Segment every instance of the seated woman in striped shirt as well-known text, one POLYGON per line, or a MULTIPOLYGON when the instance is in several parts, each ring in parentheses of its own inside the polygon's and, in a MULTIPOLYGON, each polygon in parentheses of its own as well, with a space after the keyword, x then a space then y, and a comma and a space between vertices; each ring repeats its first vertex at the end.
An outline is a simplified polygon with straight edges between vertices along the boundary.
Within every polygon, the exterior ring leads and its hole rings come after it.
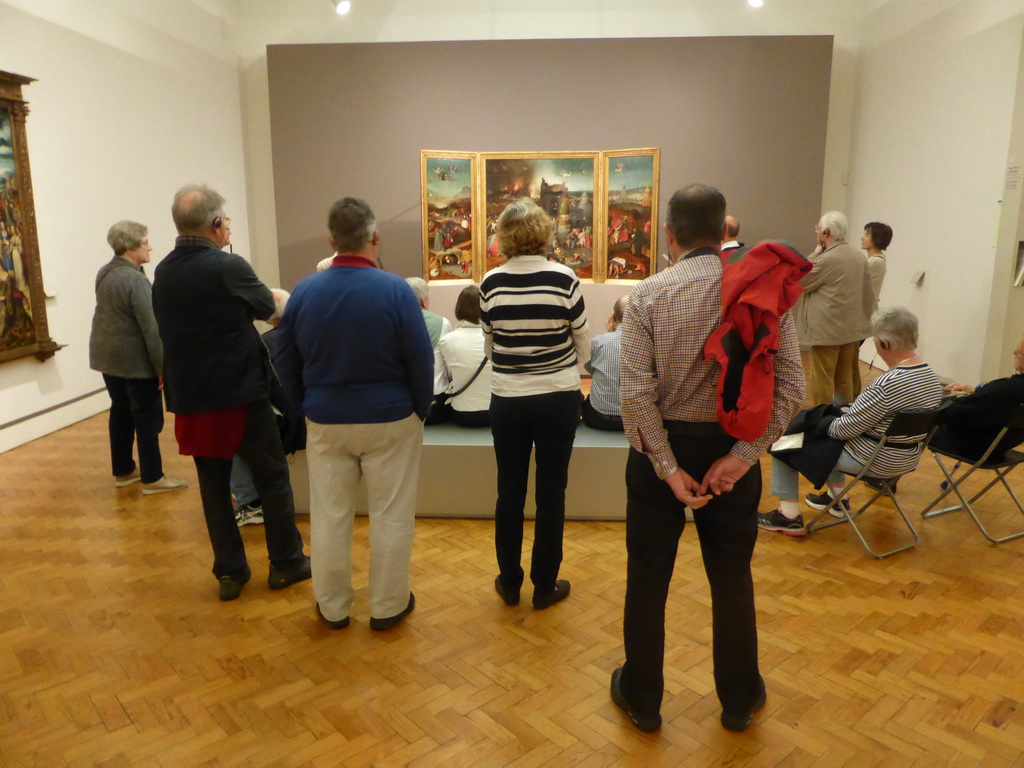
POLYGON ((487 273, 481 283, 481 323, 485 336, 485 351, 492 361, 490 420, 497 466, 497 491, 495 540, 499 571, 494 587, 506 604, 517 605, 524 574, 521 562, 525 501, 531 453, 536 448, 536 519, 530 576, 533 586, 533 608, 544 609, 569 595, 570 582, 557 578, 562 558, 562 540, 568 468, 581 407, 579 363, 586 363, 590 354, 585 306, 575 271, 547 259, 552 247, 555 223, 530 197, 511 203, 498 218, 496 231, 502 254, 509 261, 487 273))
MULTIPOLYGON (((897 412, 902 410, 938 408, 942 397, 942 387, 933 370, 917 355, 918 319, 908 310, 901 307, 878 309, 872 317, 871 328, 876 351, 889 368, 855 399, 845 414, 831 422, 828 428, 829 437, 846 441, 841 454, 828 480, 828 493, 810 494, 804 500, 812 509, 823 510, 847 482, 843 473, 855 474, 864 467, 897 412)), ((759 528, 802 537, 806 532, 798 501, 798 472, 774 456, 772 462, 771 493, 780 498, 779 509, 757 515, 759 528)), ((876 456, 871 475, 887 478, 904 474, 916 468, 921 452, 921 436, 901 439, 907 446, 893 440, 876 456)), ((849 500, 840 502, 849 512, 849 500)))

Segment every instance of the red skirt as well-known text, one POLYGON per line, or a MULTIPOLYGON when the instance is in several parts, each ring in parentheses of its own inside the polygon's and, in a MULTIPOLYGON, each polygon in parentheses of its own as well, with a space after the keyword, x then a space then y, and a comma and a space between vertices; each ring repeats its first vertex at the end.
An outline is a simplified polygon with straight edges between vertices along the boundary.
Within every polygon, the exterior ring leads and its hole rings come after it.
POLYGON ((181 455, 232 459, 241 443, 245 429, 249 405, 242 405, 230 409, 194 414, 175 414, 175 434, 181 455))

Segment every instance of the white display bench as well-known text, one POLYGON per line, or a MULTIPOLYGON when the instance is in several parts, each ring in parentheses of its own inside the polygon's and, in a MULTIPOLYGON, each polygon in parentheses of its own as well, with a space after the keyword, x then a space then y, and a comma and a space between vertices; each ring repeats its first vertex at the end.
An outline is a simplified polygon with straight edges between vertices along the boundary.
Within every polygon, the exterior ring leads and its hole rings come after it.
MULTIPOLYGON (((464 428, 448 424, 425 426, 418 489, 417 517, 493 518, 496 490, 496 467, 490 430, 485 428, 464 428)), ((628 444, 622 433, 595 430, 581 424, 577 430, 570 467, 566 498, 566 518, 585 520, 624 520, 626 495, 624 478, 628 444)), ((308 469, 305 452, 298 452, 290 468, 297 512, 309 512, 308 469)), ((532 470, 525 509, 527 517, 534 517, 534 483, 532 470)), ((360 512, 366 512, 365 494, 361 494, 360 512)))

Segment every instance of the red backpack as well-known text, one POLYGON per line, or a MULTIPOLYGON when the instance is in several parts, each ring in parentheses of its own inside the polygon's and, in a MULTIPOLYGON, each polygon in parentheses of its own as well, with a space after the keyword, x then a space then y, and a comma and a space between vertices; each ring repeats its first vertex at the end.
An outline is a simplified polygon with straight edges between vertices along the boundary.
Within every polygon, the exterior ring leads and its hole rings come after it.
POLYGON ((717 359, 720 364, 718 384, 717 419, 724 429, 739 440, 752 441, 760 437, 768 425, 774 400, 774 357, 778 352, 779 318, 790 309, 803 292, 798 280, 813 267, 809 261, 789 246, 776 242, 762 242, 750 249, 740 260, 724 264, 722 280, 723 319, 721 324, 708 338, 704 347, 705 360, 717 359))

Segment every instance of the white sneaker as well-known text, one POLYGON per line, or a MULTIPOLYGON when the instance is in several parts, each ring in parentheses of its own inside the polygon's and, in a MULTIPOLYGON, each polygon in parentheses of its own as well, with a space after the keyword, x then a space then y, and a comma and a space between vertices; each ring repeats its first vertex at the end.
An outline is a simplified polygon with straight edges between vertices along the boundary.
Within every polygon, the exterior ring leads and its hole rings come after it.
POLYGON ((128 486, 141 481, 141 476, 139 470, 135 469, 130 473, 126 475, 114 476, 115 482, 115 487, 119 488, 128 486))
POLYGON ((177 491, 188 487, 189 483, 185 479, 172 478, 165 475, 159 480, 154 483, 142 483, 142 494, 149 495, 177 491))
POLYGON ((252 524, 263 524, 264 520, 262 508, 260 506, 251 504, 241 504, 235 511, 236 524, 240 527, 252 524))

